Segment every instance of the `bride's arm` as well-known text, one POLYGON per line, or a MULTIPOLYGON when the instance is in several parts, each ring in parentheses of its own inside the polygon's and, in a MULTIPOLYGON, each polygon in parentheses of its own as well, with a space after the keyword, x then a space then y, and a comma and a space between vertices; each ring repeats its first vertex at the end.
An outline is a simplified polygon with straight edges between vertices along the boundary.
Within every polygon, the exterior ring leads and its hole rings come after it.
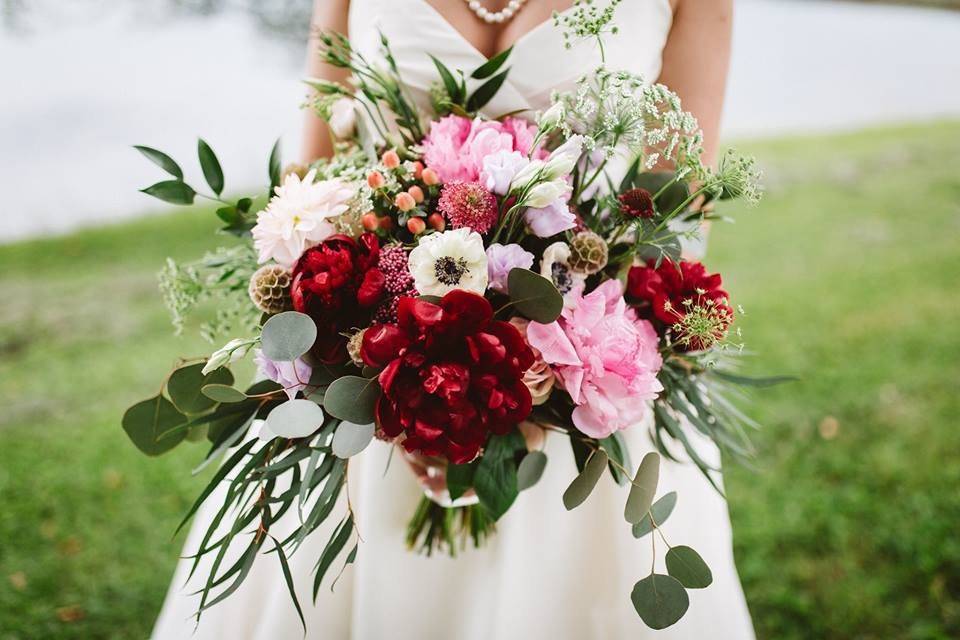
POLYGON ((704 133, 704 162, 712 165, 716 158, 720 123, 729 62, 732 25, 732 0, 674 0, 674 21, 663 54, 663 64, 659 80, 680 96, 684 109, 695 114, 704 133))
MULTIPOLYGON (((315 0, 313 15, 311 22, 311 33, 307 49, 307 76, 344 83, 349 75, 344 70, 322 63, 317 53, 317 42, 315 34, 320 31, 335 31, 347 36, 349 0, 315 0)), ((326 122, 314 115, 311 110, 306 110, 301 161, 307 163, 321 157, 329 157, 332 153, 332 145, 329 131, 326 122)))

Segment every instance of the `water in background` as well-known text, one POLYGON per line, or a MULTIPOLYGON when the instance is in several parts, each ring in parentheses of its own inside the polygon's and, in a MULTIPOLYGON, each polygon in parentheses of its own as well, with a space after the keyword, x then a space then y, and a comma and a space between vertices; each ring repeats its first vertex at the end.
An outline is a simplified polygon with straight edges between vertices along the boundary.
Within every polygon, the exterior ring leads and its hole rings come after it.
MULTIPOLYGON (((203 184, 194 160, 196 137, 201 134, 219 154, 227 179, 227 191, 266 181, 266 158, 274 139, 283 135, 286 159, 297 158, 303 60, 302 43, 270 34, 249 12, 227 10, 206 15, 111 7, 91 14, 86 8, 76 20, 65 20, 60 6, 21 29, 0 31, 0 183, 6 211, 0 218, 0 241, 60 232, 77 226, 134 216, 158 207, 156 201, 135 191, 164 175, 129 148, 135 143, 158 147, 178 158, 194 183, 203 184)), ((737 0, 733 59, 724 125, 727 138, 858 127, 870 123, 960 115, 960 13, 922 9, 806 0, 737 0)))

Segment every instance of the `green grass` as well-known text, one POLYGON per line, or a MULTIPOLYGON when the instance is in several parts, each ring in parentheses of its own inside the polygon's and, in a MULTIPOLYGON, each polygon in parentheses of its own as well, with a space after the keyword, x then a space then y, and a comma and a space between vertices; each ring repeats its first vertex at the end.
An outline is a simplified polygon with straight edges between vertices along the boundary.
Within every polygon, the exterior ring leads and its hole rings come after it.
MULTIPOLYGON (((769 195, 759 208, 733 211, 739 224, 714 228, 709 266, 723 271, 732 295, 748 312, 741 323, 751 351, 751 371, 797 374, 800 382, 758 394, 753 411, 767 427, 756 435, 759 469, 731 468, 727 477, 738 565, 761 639, 854 638, 947 638, 960 636, 960 428, 960 304, 956 298, 960 258, 960 122, 832 136, 746 145, 768 170, 769 195)), ((182 540, 170 540, 172 528, 204 481, 188 474, 201 452, 189 446, 149 461, 132 448, 118 425, 124 407, 152 393, 176 356, 201 354, 206 347, 195 339, 173 339, 155 290, 154 274, 165 256, 194 257, 210 245, 215 222, 206 211, 189 211, 59 238, 0 247, 0 508, 0 638, 144 638, 150 631, 182 540)))

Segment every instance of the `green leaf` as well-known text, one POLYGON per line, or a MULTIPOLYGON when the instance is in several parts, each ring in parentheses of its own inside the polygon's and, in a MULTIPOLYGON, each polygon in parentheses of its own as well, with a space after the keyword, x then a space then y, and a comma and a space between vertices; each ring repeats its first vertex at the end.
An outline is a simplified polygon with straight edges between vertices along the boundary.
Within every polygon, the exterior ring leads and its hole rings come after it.
POLYGON ((653 524, 649 516, 653 514, 653 521, 658 526, 662 525, 671 514, 677 502, 677 493, 674 491, 666 494, 656 501, 651 507, 649 511, 632 529, 634 537, 639 538, 653 531, 653 524))
POLYGON ((271 538, 274 542, 280 564, 288 592, 292 600, 298 614, 304 632, 306 635, 306 625, 301 606, 296 594, 296 590, 291 572, 286 555, 279 541, 271 535, 271 538))
POLYGON ((276 435, 287 438, 298 438, 307 437, 322 427, 325 419, 323 410, 314 402, 304 399, 294 399, 283 403, 275 407, 267 416, 266 425, 270 432, 276 435))
POLYGON ((286 311, 269 318, 262 328, 261 339, 261 345, 264 355, 272 361, 290 362, 295 360, 310 350, 316 340, 317 330, 315 322, 305 314, 294 311, 286 311))
POLYGON ((631 594, 631 600, 637 612, 645 624, 652 629, 657 630, 667 628, 681 619, 689 607, 689 598, 682 584, 669 575, 657 574, 653 574, 636 583, 631 594))
POLYGON ((508 289, 510 297, 519 312, 530 319, 543 324, 549 324, 558 318, 563 308, 563 298, 556 286, 548 279, 528 269, 514 268, 508 273, 508 289))
POLYGON ((748 386, 761 388, 773 386, 787 382, 797 381, 797 378, 793 376, 751 377, 734 374, 723 370, 713 368, 708 371, 713 375, 729 382, 743 386, 748 386))
POLYGON ((235 403, 244 401, 247 397, 243 392, 227 384, 205 384, 201 389, 201 393, 208 398, 218 403, 235 403))
POLYGON ((430 57, 438 71, 446 91, 449 96, 451 101, 456 104, 463 104, 464 98, 460 86, 451 72, 445 65, 432 55, 430 57))
POLYGON ((509 68, 488 80, 474 91, 467 101, 466 108, 468 112, 474 112, 478 111, 490 101, 496 94, 505 80, 509 72, 509 68))
POLYGON ((202 170, 207 183, 210 187, 218 196, 222 193, 224 186, 224 178, 221 166, 215 154, 208 144, 202 139, 198 139, 198 155, 202 170))
POLYGON ((689 196, 688 185, 683 181, 674 181, 675 176, 674 172, 660 171, 640 172, 635 174, 633 181, 633 186, 647 190, 651 195, 656 195, 655 201, 658 211, 664 215, 672 214, 689 196), (663 189, 662 193, 657 194, 663 189))
POLYGON ((541 451, 531 451, 522 459, 517 469, 517 482, 519 491, 523 491, 532 487, 540 480, 547 464, 547 456, 541 451))
POLYGON ((176 162, 168 155, 158 150, 149 147, 138 145, 133 146, 149 160, 179 180, 183 180, 183 174, 182 170, 176 162))
POLYGON ((179 180, 169 180, 160 182, 141 190, 141 192, 152 196, 169 203, 187 205, 193 203, 196 193, 190 186, 179 180))
POLYGON ((210 409, 215 405, 215 401, 202 393, 203 386, 212 384, 231 385, 234 380, 232 373, 227 369, 222 367, 214 370, 205 375, 201 372, 206 363, 197 363, 178 368, 171 374, 166 386, 170 399, 179 411, 188 414, 195 414, 202 413, 210 409))
POLYGON ((659 454, 655 452, 649 452, 643 458, 632 483, 625 507, 624 516, 628 523, 635 524, 640 522, 650 509, 655 495, 658 482, 660 458, 659 454))
POLYGON ((268 172, 271 184, 269 196, 272 196, 274 188, 280 184, 281 176, 281 148, 280 139, 277 139, 271 151, 268 167, 268 172))
POLYGON ((609 469, 614 479, 619 486, 630 482, 630 476, 622 470, 632 468, 629 450, 623 437, 622 432, 616 431, 612 435, 600 440, 600 444, 608 454, 610 460, 609 469))
POLYGON ((339 458, 346 459, 359 453, 367 447, 373 438, 375 429, 374 424, 359 424, 343 421, 336 429, 331 445, 333 454, 339 458))
POLYGON ((474 477, 479 461, 475 461, 465 464, 448 464, 446 471, 447 486, 451 500, 456 500, 465 494, 467 490, 473 487, 474 477))
POLYGON ((512 51, 513 45, 493 57, 476 69, 470 74, 472 78, 480 80, 490 77, 497 72, 507 59, 512 51))
POLYGON ((713 582, 712 572, 699 554, 692 547, 680 545, 670 548, 666 555, 665 560, 668 573, 685 587, 691 589, 707 588, 713 582))
POLYGON ((358 376, 344 376, 333 381, 327 389, 324 395, 324 406, 330 414, 338 418, 357 424, 366 424, 374 422, 375 416, 375 406, 381 394, 381 389, 376 379, 369 379, 358 376))
POLYGON ((353 521, 352 516, 348 516, 338 527, 333 534, 324 549, 314 569, 313 599, 315 601, 324 576, 334 560, 343 548, 350 537, 353 530, 353 521))
POLYGON ((474 487, 480 503, 494 521, 498 520, 512 505, 518 494, 517 467, 513 456, 519 448, 525 447, 522 437, 517 432, 506 435, 491 437, 483 455, 479 461, 474 478, 474 487))
POLYGON ((187 423, 187 417, 183 414, 168 400, 161 394, 133 405, 127 410, 122 419, 122 427, 136 447, 149 456, 157 456, 173 448, 185 438, 186 430, 174 430, 187 423))
POLYGON ((594 452, 586 464, 583 470, 572 482, 565 491, 563 495, 563 504, 567 510, 572 510, 584 502, 593 490, 608 464, 608 455, 602 449, 594 452))

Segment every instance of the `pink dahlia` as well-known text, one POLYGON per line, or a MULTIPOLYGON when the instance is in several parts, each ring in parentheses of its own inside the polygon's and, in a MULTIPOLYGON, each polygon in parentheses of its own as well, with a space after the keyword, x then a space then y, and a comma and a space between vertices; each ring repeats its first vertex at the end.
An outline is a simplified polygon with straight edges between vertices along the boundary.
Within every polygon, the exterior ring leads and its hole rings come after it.
POLYGON ((650 322, 638 318, 635 311, 626 305, 619 280, 608 280, 587 295, 572 294, 558 321, 545 325, 531 321, 527 328, 528 342, 554 370, 561 384, 576 405, 572 415, 573 422, 580 431, 592 437, 603 438, 641 422, 647 414, 649 401, 655 399, 663 387, 656 377, 663 363, 658 350, 658 336, 650 322))
MULTIPOLYGON (((519 118, 508 117, 501 121, 482 120, 478 118, 472 120, 461 116, 449 115, 431 123, 430 131, 423 143, 424 153, 423 157, 425 165, 434 170, 443 182, 478 180, 485 157, 501 152, 519 152, 525 156, 529 154, 537 130, 535 126, 519 118)), ((545 155, 538 152, 536 158, 545 155)))
POLYGON ((486 233, 496 224, 498 217, 498 204, 495 196, 481 185, 475 182, 452 182, 444 185, 441 192, 437 208, 447 217, 453 229, 468 228, 481 234, 486 233))

